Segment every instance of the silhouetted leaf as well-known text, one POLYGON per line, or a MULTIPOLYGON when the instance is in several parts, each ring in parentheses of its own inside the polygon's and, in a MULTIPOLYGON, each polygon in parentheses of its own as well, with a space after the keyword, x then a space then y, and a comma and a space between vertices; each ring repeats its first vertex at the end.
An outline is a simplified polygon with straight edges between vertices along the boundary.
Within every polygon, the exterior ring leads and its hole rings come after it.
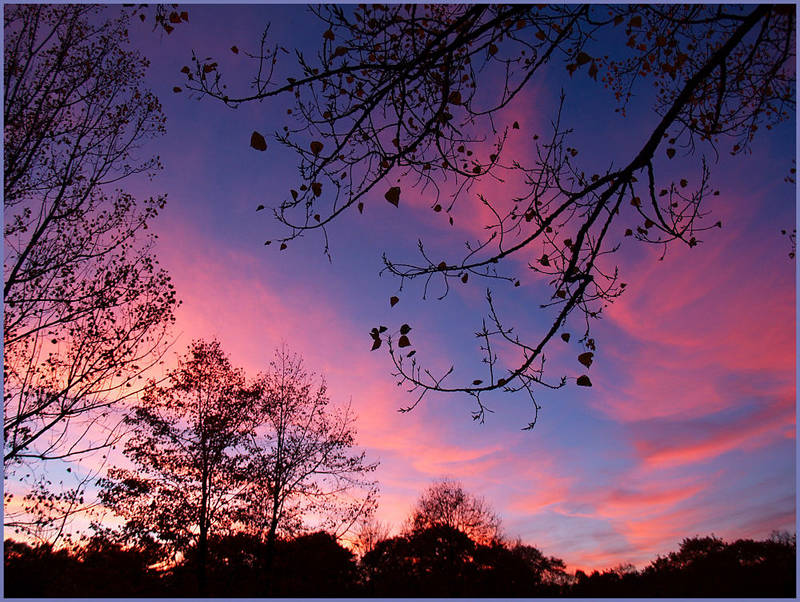
POLYGON ((569 342, 570 338, 570 334, 565 332, 561 334, 561 339, 565 342, 569 342))
POLYGON ((180 87, 176 86, 174 87, 173 88, 173 92, 175 93, 179 93, 183 90, 180 87))
POLYGON ((409 333, 411 329, 411 327, 407 324, 403 324, 400 329, 400 333, 401 335, 405 335, 409 333))
POLYGON ((257 207, 256 211, 260 211, 264 209, 266 207, 262 204, 261 204, 257 207))
POLYGON ((381 346, 382 342, 383 341, 379 338, 373 340, 373 344, 371 348, 371 352, 377 349, 381 346))
POLYGON ((520 129, 520 125, 519 125, 518 121, 514 121, 512 125, 512 129, 520 129))
POLYGON ((669 159, 673 158, 676 152, 674 148, 670 147, 666 149, 666 153, 669 159))
POLYGON ((357 206, 359 213, 362 213, 363 215, 364 204, 363 202, 359 202, 357 206))
POLYGON ((589 369, 593 361, 593 352, 586 352, 578 355, 578 361, 589 369))
POLYGON ((254 131, 251 136, 250 144, 252 148, 261 151, 266 151, 267 147, 266 141, 263 135, 256 131, 254 131))
POLYGON ((589 387, 593 386, 588 376, 584 375, 582 375, 577 378, 576 384, 580 386, 589 387))
POLYGON ((477 379, 472 382, 472 385, 476 386, 481 385, 483 381, 479 379, 477 379))
POLYGON ((317 197, 321 196, 321 194, 322 184, 318 182, 312 182, 311 187, 313 194, 317 197))
POLYGON ((399 298, 397 296, 394 296, 390 297, 390 306, 392 307, 398 303, 399 302, 399 298))
POLYGON ((323 148, 323 144, 321 142, 317 141, 312 141, 310 145, 311 150, 314 155, 319 155, 323 148))
POLYGON ((411 344, 407 336, 404 335, 399 338, 398 345, 399 348, 402 348, 410 346, 411 344))
POLYGON ((399 205, 399 196, 401 191, 399 187, 395 186, 396 187, 392 187, 386 192, 385 197, 388 202, 396 207, 399 205))
POLYGON ((239 51, 238 47, 234 45, 230 49, 234 54, 238 54, 239 52, 239 51))

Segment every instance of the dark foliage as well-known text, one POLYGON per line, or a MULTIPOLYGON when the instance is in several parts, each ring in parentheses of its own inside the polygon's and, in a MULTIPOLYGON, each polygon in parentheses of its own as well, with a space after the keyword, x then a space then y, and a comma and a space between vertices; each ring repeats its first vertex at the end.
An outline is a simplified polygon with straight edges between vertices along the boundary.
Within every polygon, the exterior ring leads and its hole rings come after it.
MULTIPOLYGON (((328 533, 318 532, 277 542, 275 560, 269 575, 273 595, 281 597, 610 597, 795 597, 796 536, 783 535, 760 541, 742 539, 729 543, 714 537, 684 539, 678 551, 658 558, 640 572, 629 564, 601 572, 566 574, 562 560, 546 556, 530 545, 498 543, 482 546, 452 527, 438 526, 381 541, 357 563, 354 555, 328 533)), ((5 541, 5 597, 174 597, 197 596, 197 583, 193 566, 195 550, 189 550, 181 563, 169 568, 154 562, 155 556, 139 549, 129 549, 97 536, 80 548, 55 550, 48 546, 32 546, 10 540, 5 541)), ((214 597, 260 597, 264 579, 264 541, 248 534, 216 536, 209 541, 208 595, 214 597)))

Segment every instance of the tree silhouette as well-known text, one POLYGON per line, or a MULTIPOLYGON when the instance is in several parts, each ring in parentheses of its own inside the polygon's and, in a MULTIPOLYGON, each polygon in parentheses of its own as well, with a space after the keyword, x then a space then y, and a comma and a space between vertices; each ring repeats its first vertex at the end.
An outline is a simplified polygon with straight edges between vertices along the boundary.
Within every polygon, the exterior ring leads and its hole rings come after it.
POLYGON ((111 444, 119 435, 109 414, 111 405, 139 390, 141 374, 159 359, 177 300, 167 272, 160 270, 151 250, 154 239, 143 232, 165 203, 164 197, 138 202, 116 185, 133 174, 152 173, 160 167, 157 157, 143 161, 136 155, 141 143, 164 132, 164 120, 158 100, 141 86, 148 61, 126 46, 128 13, 106 21, 93 6, 14 5, 5 10, 4 133, 4 431, 6 475, 21 461, 72 457, 111 444))
MULTIPOLYGON (((311 58, 298 51, 298 70, 284 82, 278 58, 283 50, 265 31, 258 52, 240 52, 256 64, 251 90, 236 94, 220 74, 217 62, 193 57, 193 67, 183 67, 189 90, 233 106, 285 95, 296 99, 290 123, 275 135, 279 142, 298 153, 300 185, 289 190, 274 212, 287 229, 279 247, 314 229, 322 232, 328 252, 327 225, 350 209, 365 213, 367 201, 378 196, 396 206, 410 190, 430 196, 432 210, 458 220, 457 207, 478 179, 497 183, 515 174, 524 177, 528 192, 510 199, 478 197, 490 216, 484 238, 469 242, 463 257, 438 258, 419 241, 419 260, 399 262, 384 256, 385 270, 399 278, 400 289, 415 279, 424 282, 424 297, 438 281, 445 296, 451 287, 480 280, 487 284, 488 315, 480 330, 482 372, 458 383, 451 378, 454 368, 434 374, 420 364, 405 324, 398 331, 372 330, 373 350, 386 341, 398 377, 416 396, 411 409, 430 391, 470 394, 476 400, 475 419, 484 418, 482 395, 495 389, 529 394, 537 418, 536 389, 565 386, 567 379, 544 379, 545 348, 554 337, 568 341, 567 319, 577 311, 583 331, 578 361, 588 368, 597 349, 588 326, 625 288, 610 257, 626 236, 667 249, 669 242, 697 246, 702 232, 722 224, 704 219, 703 200, 714 193, 703 152, 718 153, 729 140, 732 155, 746 153, 755 134, 793 115, 795 12, 787 6, 415 5, 361 5, 357 8, 328 6, 311 9, 325 29, 318 52, 311 58), (507 137, 520 123, 502 124, 502 111, 547 68, 571 77, 598 79, 614 96, 622 113, 646 80, 654 84, 652 107, 656 116, 630 155, 610 156, 599 172, 595 161, 584 162, 562 119, 563 95, 549 136, 534 136, 532 166, 503 153, 507 137), (512 257, 522 258, 551 288, 542 303, 551 323, 537 335, 521 336, 501 319, 494 302, 495 295, 520 282, 508 266, 512 257), (695 174, 678 179, 659 175, 668 161, 683 158, 695 174), (495 351, 501 344, 516 349, 519 362, 502 367, 495 351)), ((267 147, 265 137, 254 131, 250 145, 263 152, 267 147)), ((574 378, 577 385, 592 386, 587 373, 574 378)))
POLYGON ((429 487, 420 497, 411 515, 410 523, 412 531, 420 531, 437 526, 444 526, 460 531, 476 542, 487 545, 502 538, 500 518, 483 499, 467 493, 459 483, 448 479, 443 479, 429 487))
POLYGON ((248 411, 256 399, 253 390, 247 386, 244 373, 233 367, 217 341, 194 341, 177 368, 169 373, 167 386, 150 386, 125 422, 134 430, 124 447, 125 456, 135 465, 135 469, 113 468, 108 471, 108 478, 101 481, 103 502, 126 520, 123 531, 134 542, 163 542, 171 554, 193 551, 200 594, 206 593, 206 571, 209 535, 230 525, 241 502, 241 494, 245 487, 241 475, 242 456, 239 447, 251 428, 248 411))
POLYGON ((251 406, 254 427, 245 443, 249 459, 245 470, 250 484, 245 494, 246 510, 240 520, 265 538, 266 546, 266 571, 271 570, 278 534, 290 535, 299 531, 310 514, 323 522, 317 528, 328 528, 340 535, 354 526, 359 519, 373 510, 377 484, 367 478, 376 468, 378 463, 367 463, 364 452, 354 450, 356 433, 354 419, 349 407, 337 408, 331 405, 324 379, 316 386, 313 375, 306 372, 301 358, 283 348, 276 351, 269 370, 258 378, 257 387, 259 394, 257 402, 251 406))

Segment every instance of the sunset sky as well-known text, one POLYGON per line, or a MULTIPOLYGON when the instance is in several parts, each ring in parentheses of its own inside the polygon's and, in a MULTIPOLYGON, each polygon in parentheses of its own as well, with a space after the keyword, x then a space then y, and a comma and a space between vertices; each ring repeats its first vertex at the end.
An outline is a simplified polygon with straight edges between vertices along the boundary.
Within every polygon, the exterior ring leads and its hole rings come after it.
MULTIPOLYGON (((329 230, 332 263, 324 256, 322 238, 313 234, 289 244, 285 251, 262 243, 283 233, 269 211, 256 212, 257 205, 275 206, 298 181, 295 156, 268 136, 266 153, 248 147, 253 129, 268 135, 285 124, 286 101, 252 103, 233 110, 216 102, 173 92, 192 53, 213 57, 232 86, 245 91, 253 66, 230 46, 254 51, 266 23, 275 42, 313 54, 323 31, 303 6, 190 6, 190 20, 166 37, 137 22, 131 31, 132 40, 153 61, 146 82, 162 101, 168 133, 141 151, 160 155, 165 168, 152 180, 131 181, 125 186, 138 197, 167 193, 168 206, 155 222, 160 263, 171 273, 181 300, 173 355, 184 352, 191 339, 217 337, 234 362, 253 374, 267 367, 274 349, 283 343, 304 357, 308 369, 325 376, 333 401, 351 404, 358 415, 358 442, 380 466, 376 475, 381 487, 379 519, 399 528, 420 492, 436 478, 451 477, 490 502, 503 519, 505 533, 564 559, 569 568, 604 568, 627 562, 640 566, 676 548, 684 537, 712 534, 728 539, 769 537, 771 530, 795 530, 795 263, 789 259, 789 241, 779 233, 795 223, 795 186, 784 182, 795 154, 795 121, 756 138, 752 155, 731 157, 723 150, 718 164, 709 153, 714 187, 722 191, 705 206, 724 227, 704 233, 697 248, 673 246, 659 262, 660 249, 626 238, 615 258, 628 289, 591 327, 598 345, 589 388, 575 386, 574 376, 587 372, 575 359, 579 344, 552 340, 547 356, 550 378, 574 377, 564 389, 539 391, 540 416, 534 431, 521 430, 533 417, 526 398, 502 393, 487 398, 491 412, 483 425, 472 421, 470 397, 431 395, 410 414, 396 411, 413 400, 391 377, 392 364, 383 349, 370 353, 370 328, 410 323, 417 355, 438 369, 455 364, 462 381, 483 376, 475 334, 486 312, 485 286, 476 280, 452 291, 444 300, 422 300, 422 286, 405 286, 395 307, 388 305, 400 283, 380 271, 382 252, 397 260, 414 259, 418 237, 451 259, 460 259, 465 241, 476 238, 483 225, 475 194, 510 195, 514 187, 483 181, 456 207, 454 227, 407 186, 396 209, 377 191, 367 199, 364 215, 349 211, 329 230)), ((501 116, 505 122, 519 121, 505 152, 524 163, 533 157, 532 134, 547 132, 562 85, 566 94, 566 119, 589 170, 625 161, 647 136, 657 119, 646 104, 624 117, 615 114, 612 95, 580 72, 571 81, 560 64, 532 84, 501 116)), ((500 309, 521 336, 532 339, 549 325, 537 279, 520 260, 514 267, 523 286, 497 287, 500 309)), ((677 159, 663 170, 681 168, 697 178, 697 159, 677 159)))

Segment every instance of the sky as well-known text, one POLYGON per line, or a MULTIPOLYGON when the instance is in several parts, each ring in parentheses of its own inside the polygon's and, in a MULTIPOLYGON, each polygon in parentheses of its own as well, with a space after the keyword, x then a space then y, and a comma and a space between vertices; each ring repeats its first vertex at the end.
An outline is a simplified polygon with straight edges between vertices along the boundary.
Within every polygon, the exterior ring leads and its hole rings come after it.
MULTIPOLYGON (((248 147, 252 130, 271 134, 285 123, 284 101, 246 104, 235 110, 171 90, 184 83, 180 68, 190 63, 191 53, 214 57, 227 79, 244 87, 253 73, 245 58, 228 49, 254 50, 267 21, 276 42, 313 51, 323 31, 302 6, 189 6, 189 20, 167 37, 137 23, 131 30, 132 40, 152 62, 146 82, 162 101, 168 132, 141 151, 160 155, 164 168, 153 180, 131 180, 125 187, 140 197, 167 193, 168 205, 154 223, 159 261, 171 274, 182 303, 177 315, 175 353, 182 353, 193 339, 217 337, 235 364, 254 374, 266 368, 275 348, 284 343, 303 357, 307 368, 326 378, 333 401, 351 404, 357 415, 358 442, 371 460, 379 460, 380 505, 377 518, 399 529, 422 490, 442 476, 459 480, 467 491, 485 498, 502 517, 505 533, 564 560, 570 569, 601 569, 629 562, 641 567, 660 554, 676 550, 684 537, 713 534, 727 539, 768 537, 773 530, 795 531, 795 370, 795 267, 781 229, 794 227, 795 187, 783 181, 795 152, 795 122, 786 123, 756 140, 751 155, 712 162, 713 186, 721 191, 707 206, 725 226, 704 234, 698 247, 672 247, 661 262, 659 249, 627 239, 615 258, 627 290, 592 326, 598 349, 589 372, 593 386, 538 392, 541 409, 535 430, 521 430, 533 418, 530 400, 504 393, 487 398, 492 411, 482 425, 472 420, 469 397, 431 395, 411 413, 397 412, 414 399, 395 383, 388 354, 370 351, 372 326, 410 324, 417 354, 439 369, 455 364, 463 379, 480 372, 480 354, 473 335, 486 313, 485 288, 477 281, 456 289, 442 301, 423 300, 421 287, 406 285, 396 306, 388 304, 400 284, 381 272, 381 252, 399 260, 413 258, 418 236, 454 259, 482 227, 476 194, 466 197, 456 209, 454 227, 429 209, 429 200, 408 190, 397 209, 376 193, 367 199, 364 215, 351 211, 330 228, 332 262, 324 255, 322 238, 312 235, 291 243, 286 251, 262 244, 282 232, 268 211, 255 212, 258 205, 274 206, 298 180, 295 156, 269 137, 265 153, 248 147)), ((584 75, 570 80, 559 70, 534 81, 501 117, 522 127, 512 131, 506 151, 523 160, 532 157, 532 133, 546 131, 562 84, 567 94, 566 116, 589 169, 637 148, 657 119, 646 106, 623 117, 614 114, 610 94, 584 75)), ((515 268, 523 286, 498 292, 498 304, 520 333, 533 336, 547 326, 547 316, 537 311, 542 289, 521 261, 515 268)), ((579 347, 554 339, 547 354, 552 378, 586 372, 575 360, 579 347)), ((484 182, 474 192, 509 196, 515 187, 484 182)), ((687 173, 697 174, 696 161, 686 160, 687 173)))

